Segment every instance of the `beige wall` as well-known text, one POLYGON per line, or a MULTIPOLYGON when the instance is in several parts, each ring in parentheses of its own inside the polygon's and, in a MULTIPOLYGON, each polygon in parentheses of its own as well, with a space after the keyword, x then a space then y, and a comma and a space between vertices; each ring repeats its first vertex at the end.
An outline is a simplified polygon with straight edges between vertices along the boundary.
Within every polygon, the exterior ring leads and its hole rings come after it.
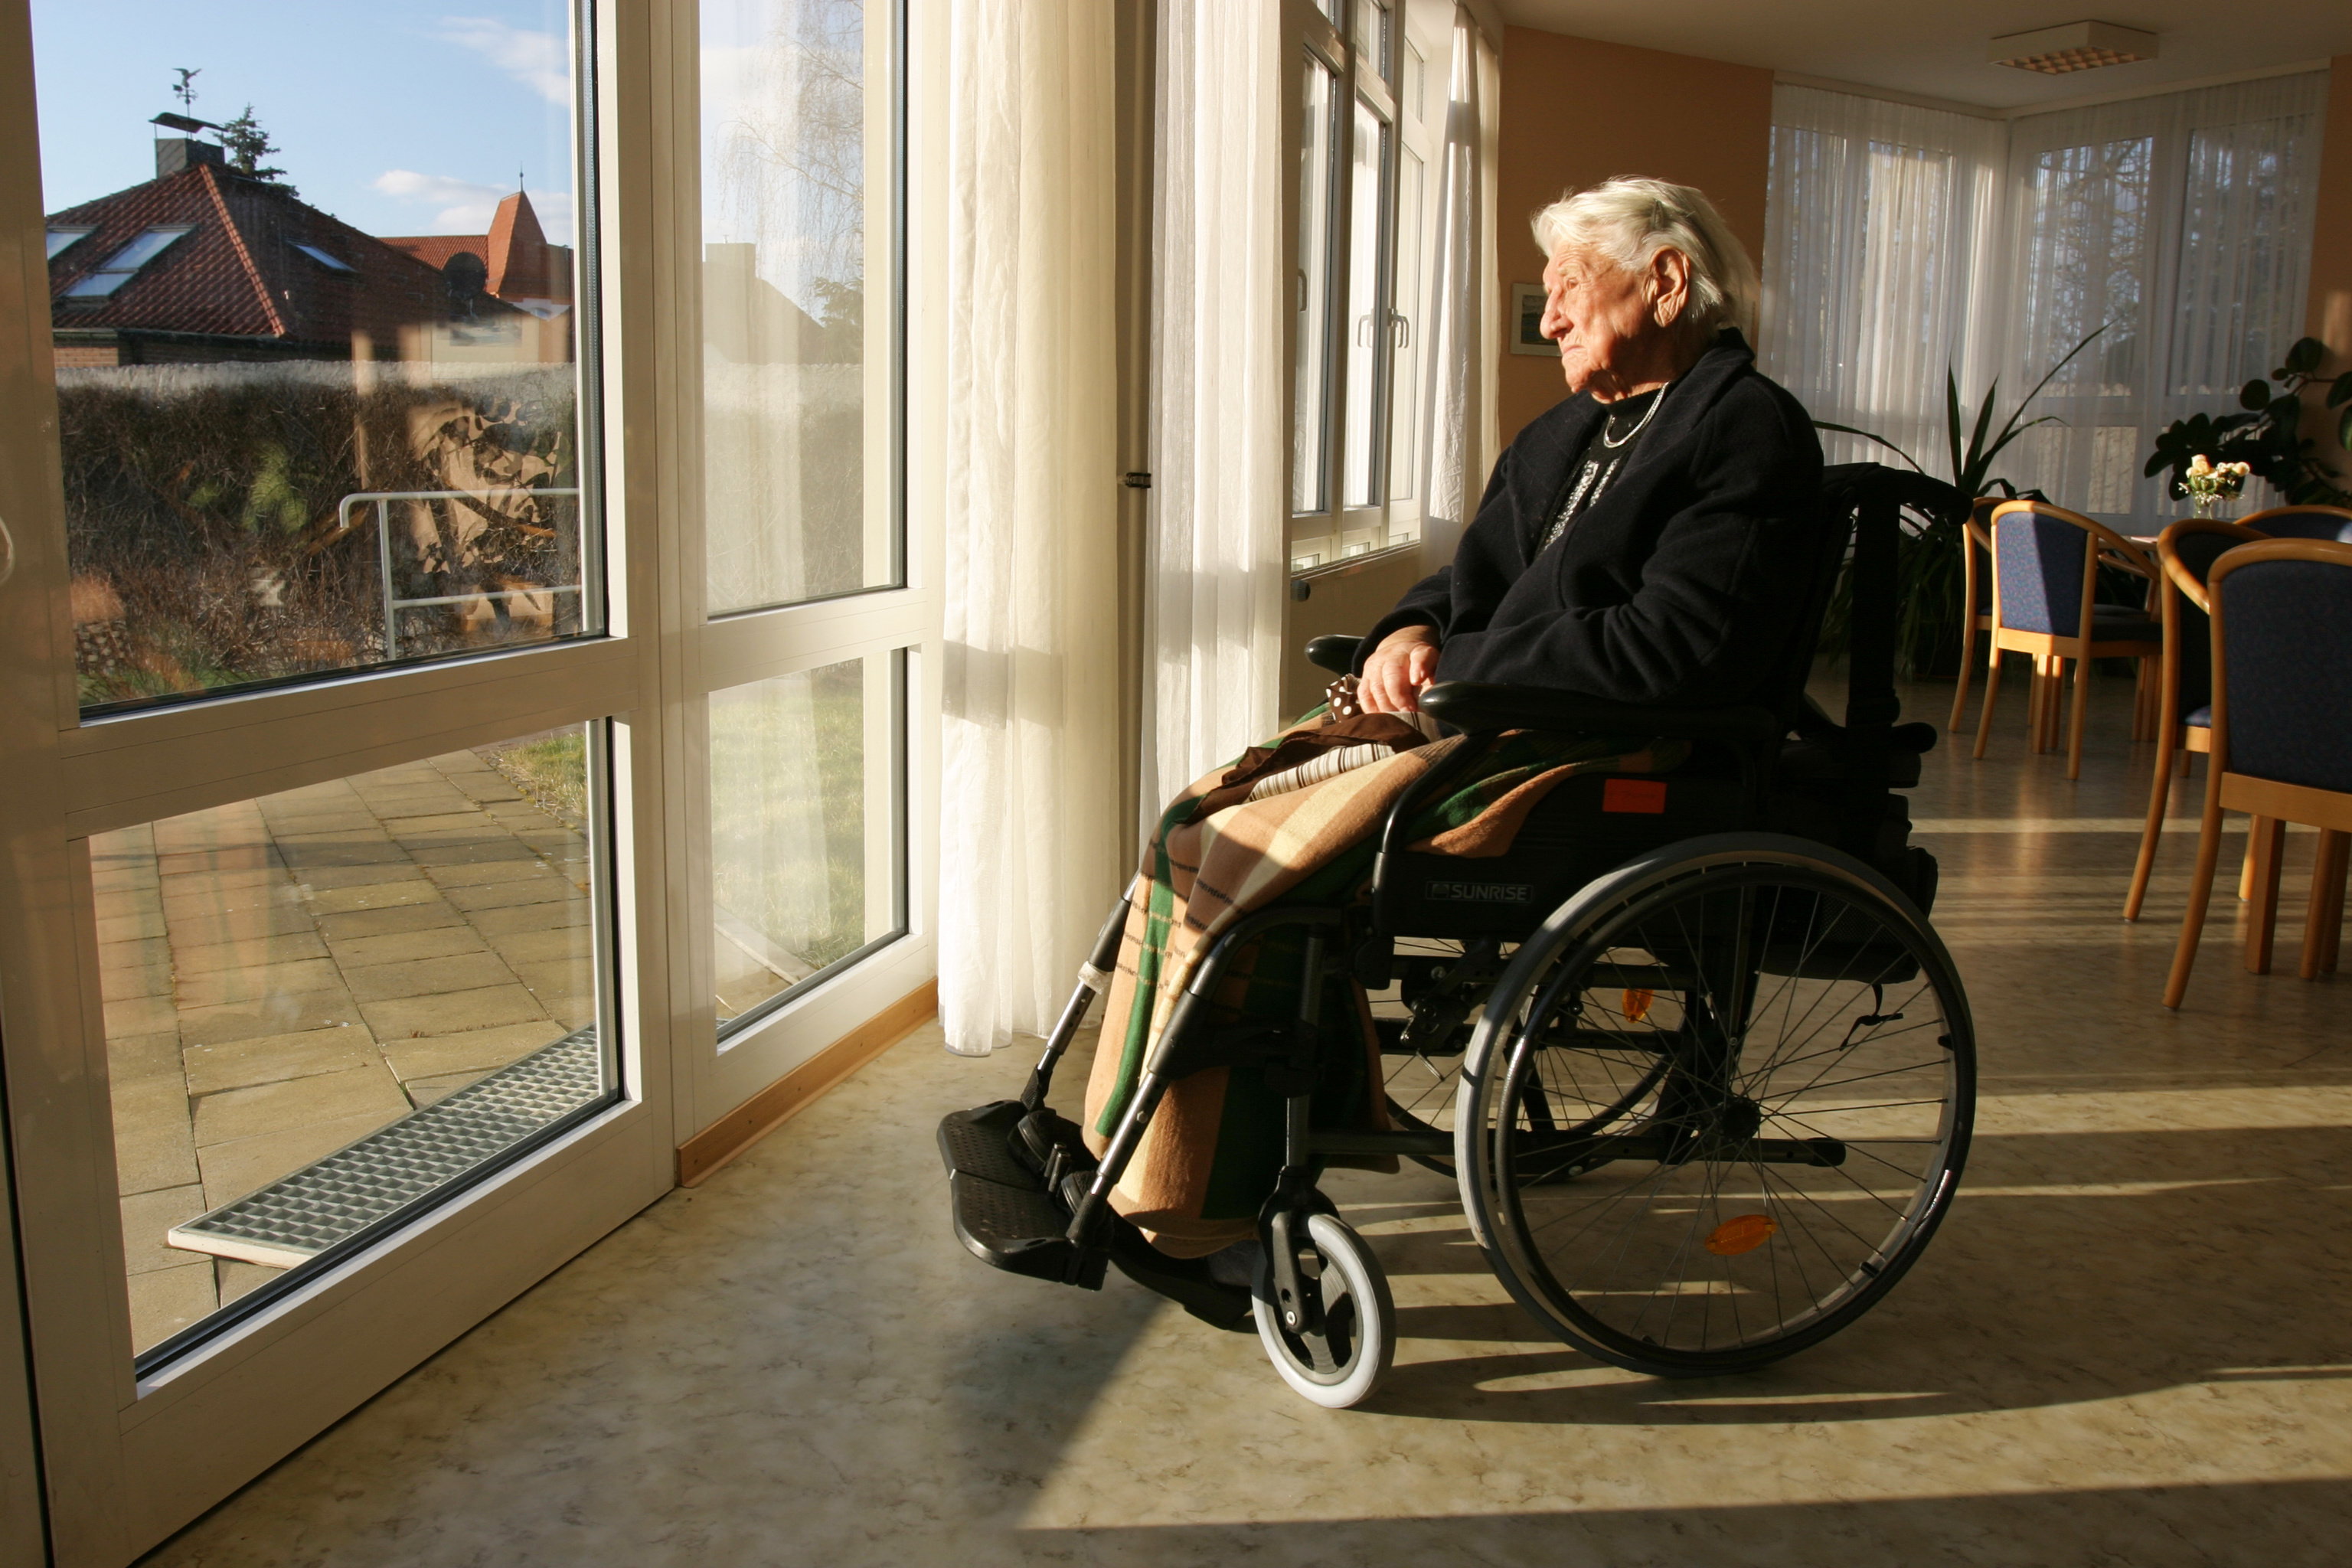
MULTIPOLYGON (((2352 368, 2352 54, 2334 58, 2314 233, 2311 281, 2306 331, 2327 342, 2331 352, 2324 366, 2331 376, 2352 368)), ((2323 462, 2337 470, 2339 486, 2352 489, 2352 456, 2339 445, 2336 431, 2344 411, 2324 409, 2324 390, 2315 386, 2304 432, 2315 441, 2323 462)))
MULTIPOLYGON (((1619 174, 1649 175, 1696 186, 1706 192, 1759 262, 1764 235, 1772 84, 1771 71, 1514 26, 1508 28, 1502 66, 1499 117, 1497 276, 1507 318, 1512 284, 1538 281, 1543 263, 1527 227, 1531 214, 1563 193, 1619 174)), ((1566 395, 1555 360, 1505 353, 1501 359, 1497 405, 1499 434, 1507 444, 1525 424, 1566 395)), ((2352 127, 2352 111, 2330 122, 2352 127)))

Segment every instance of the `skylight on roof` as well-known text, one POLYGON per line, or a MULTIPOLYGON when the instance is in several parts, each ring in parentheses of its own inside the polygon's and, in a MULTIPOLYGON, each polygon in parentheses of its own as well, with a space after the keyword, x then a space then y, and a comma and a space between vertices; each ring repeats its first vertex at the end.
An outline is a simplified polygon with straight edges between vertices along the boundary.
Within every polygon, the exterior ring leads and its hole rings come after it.
POLYGON ((356 268, 323 249, 310 245, 296 242, 294 247, 332 271, 347 274, 356 274, 356 268))
POLYGON ((94 226, 49 227, 47 232, 47 258, 51 260, 79 241, 95 231, 94 226))
POLYGON ((104 299, 120 289, 138 270, 193 229, 194 226, 159 226, 147 229, 98 268, 79 279, 65 291, 64 299, 104 299))

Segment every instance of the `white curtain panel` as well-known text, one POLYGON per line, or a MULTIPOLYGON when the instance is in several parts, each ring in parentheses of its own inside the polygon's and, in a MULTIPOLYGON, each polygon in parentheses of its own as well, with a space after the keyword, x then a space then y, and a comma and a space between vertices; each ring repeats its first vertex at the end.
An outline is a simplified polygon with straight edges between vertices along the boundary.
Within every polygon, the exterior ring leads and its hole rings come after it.
POLYGON ((2194 412, 2230 412, 2245 380, 2266 374, 2303 331, 2327 73, 2315 71, 2016 119, 2011 124, 2004 286, 1984 305, 2001 322, 2003 384, 2021 392, 2095 326, 2109 328, 2055 383, 2038 408, 2066 421, 2029 435, 2011 476, 2079 510, 2153 518, 2186 510, 2139 472, 2160 428, 2194 412))
POLYGON ((1114 32, 1110 8, 1087 0, 955 0, 950 11, 950 185, 940 922, 940 1015, 950 1049, 977 1055, 1049 1025, 1118 886, 1129 839, 1118 794, 1119 731, 1117 678, 1114 32))
MULTIPOLYGON (((1783 84, 1775 88, 1759 352, 1764 368, 1819 417, 1885 437, 1932 472, 1947 476, 1947 372, 1958 373, 1962 397, 1973 405, 1991 374, 1990 333, 1970 331, 1980 316, 1971 303, 1994 292, 1988 270, 1999 254, 2000 191, 2007 160, 2008 129, 2004 121, 1783 84)), ((1884 447, 1853 437, 1823 434, 1830 461, 1899 461, 1884 447)))
POLYGON ((1438 226, 1433 250, 1426 339, 1428 387, 1423 401, 1422 471, 1428 476, 1421 538, 1423 567, 1432 572, 1451 562, 1463 531, 1480 499, 1486 478, 1486 379, 1481 351, 1486 341, 1485 291, 1491 269, 1484 254, 1482 213, 1490 212, 1482 121, 1481 35, 1467 6, 1457 5, 1452 33, 1452 58, 1439 173, 1438 226))
POLYGON ((1283 69, 1278 5, 1227 0, 1162 0, 1160 12, 1153 249, 1151 475, 1146 582, 1141 821, 1148 831, 1162 804, 1192 779, 1269 733, 1276 726, 1283 609, 1287 444, 1282 420, 1287 273, 1285 261, 1280 93, 1293 74, 1283 69))

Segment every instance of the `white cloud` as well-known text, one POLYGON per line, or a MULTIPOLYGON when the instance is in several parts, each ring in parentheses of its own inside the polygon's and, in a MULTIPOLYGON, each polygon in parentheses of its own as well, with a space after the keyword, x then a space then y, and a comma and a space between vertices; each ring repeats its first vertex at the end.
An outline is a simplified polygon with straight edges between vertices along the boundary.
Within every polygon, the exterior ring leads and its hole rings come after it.
MULTIPOLYGON (((509 189, 453 177, 394 168, 373 181, 375 190, 402 200, 437 209, 424 232, 457 235, 488 233, 499 204, 511 193, 509 189)), ((551 243, 570 244, 573 216, 570 192, 530 190, 530 205, 551 243)))
POLYGON ((556 33, 517 28, 496 19, 475 17, 444 17, 438 34, 445 40, 475 51, 551 102, 569 104, 571 89, 570 66, 566 38, 556 33))

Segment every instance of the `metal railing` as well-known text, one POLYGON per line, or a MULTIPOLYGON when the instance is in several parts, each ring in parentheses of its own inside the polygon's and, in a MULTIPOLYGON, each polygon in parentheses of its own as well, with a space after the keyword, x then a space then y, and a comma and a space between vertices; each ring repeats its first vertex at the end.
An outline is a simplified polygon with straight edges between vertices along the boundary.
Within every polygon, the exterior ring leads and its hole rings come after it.
POLYGON ((394 591, 393 562, 388 526, 388 507, 394 501, 481 500, 515 496, 577 499, 581 493, 578 488, 517 487, 464 490, 359 492, 342 497, 338 509, 338 530, 347 531, 352 525, 352 511, 360 503, 373 503, 383 591, 384 658, 388 660, 397 657, 396 613, 399 609, 458 604, 478 599, 525 597, 536 594, 581 593, 583 584, 557 584, 503 590, 481 589, 458 595, 413 598, 396 597, 394 591))

